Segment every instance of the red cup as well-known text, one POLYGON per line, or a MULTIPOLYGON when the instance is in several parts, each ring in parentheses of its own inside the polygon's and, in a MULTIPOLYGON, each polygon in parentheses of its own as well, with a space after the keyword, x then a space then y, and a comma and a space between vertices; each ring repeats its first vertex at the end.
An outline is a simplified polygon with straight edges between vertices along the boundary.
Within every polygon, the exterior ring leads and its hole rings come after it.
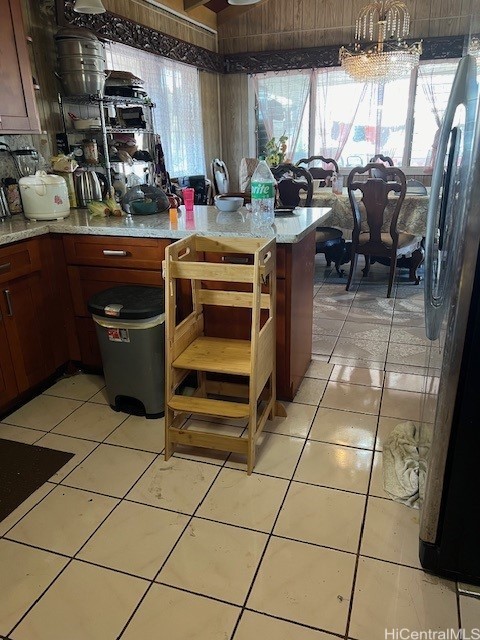
POLYGON ((193 211, 194 205, 194 189, 192 188, 184 188, 182 191, 183 198, 185 206, 186 211, 193 211))

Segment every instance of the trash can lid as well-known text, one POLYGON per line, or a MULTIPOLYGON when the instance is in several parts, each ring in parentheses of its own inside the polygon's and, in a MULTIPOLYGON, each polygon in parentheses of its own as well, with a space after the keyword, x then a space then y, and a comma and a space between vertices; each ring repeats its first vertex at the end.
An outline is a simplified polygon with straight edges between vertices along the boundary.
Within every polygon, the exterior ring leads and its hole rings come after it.
POLYGON ((161 287, 156 287, 132 285, 117 286, 94 294, 88 301, 88 308, 89 312, 100 316, 107 317, 129 319, 143 319, 153 317, 164 313, 165 308, 164 299, 164 289, 161 287))

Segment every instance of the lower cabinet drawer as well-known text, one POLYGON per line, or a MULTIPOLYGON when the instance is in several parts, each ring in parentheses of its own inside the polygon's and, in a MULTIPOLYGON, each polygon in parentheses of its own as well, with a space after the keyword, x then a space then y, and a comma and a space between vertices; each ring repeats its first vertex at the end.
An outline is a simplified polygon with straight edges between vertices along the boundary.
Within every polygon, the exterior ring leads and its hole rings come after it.
POLYGON ((33 239, 27 241, 17 242, 13 244, 0 248, 0 283, 30 274, 41 269, 40 248, 38 239, 33 239))
POLYGON ((142 238, 78 235, 64 235, 63 240, 66 260, 67 264, 92 266, 144 269, 157 269, 161 272, 166 247, 171 243, 168 239, 142 238))
POLYGON ((75 316, 90 317, 87 306, 89 300, 92 295, 106 289, 117 286, 126 285, 133 285, 154 286, 163 287, 164 282, 160 271, 145 271, 126 269, 98 268, 92 267, 69 266, 68 271, 70 286, 72 295, 74 314, 75 316))

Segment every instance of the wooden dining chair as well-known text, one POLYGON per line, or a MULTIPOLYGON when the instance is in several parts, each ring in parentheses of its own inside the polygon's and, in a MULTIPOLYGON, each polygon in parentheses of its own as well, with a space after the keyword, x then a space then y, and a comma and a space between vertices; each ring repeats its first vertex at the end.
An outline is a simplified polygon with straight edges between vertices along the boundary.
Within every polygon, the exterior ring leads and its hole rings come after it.
POLYGON ((355 180, 357 176, 369 176, 371 169, 376 167, 375 163, 370 163, 363 167, 356 167, 350 173, 347 180, 347 187, 349 199, 352 210, 354 226, 352 236, 351 265, 346 290, 349 290, 357 265, 358 255, 365 255, 364 277, 368 275, 372 257, 389 260, 390 269, 388 282, 387 297, 390 297, 398 259, 409 254, 412 258, 409 265, 409 279, 417 284, 420 280, 416 272, 423 259, 423 252, 420 248, 422 237, 407 233, 397 231, 397 224, 398 218, 406 193, 406 180, 405 175, 400 169, 393 167, 390 171, 395 181, 386 181, 381 178, 368 177, 364 180, 355 180), (382 230, 385 213, 391 191, 399 197, 394 200, 394 208, 388 232, 382 230), (357 200, 355 196, 356 191, 361 191, 361 200, 357 200), (362 208, 366 214, 362 221, 362 208))
POLYGON ((310 207, 313 196, 313 185, 311 173, 306 169, 289 163, 285 163, 271 168, 272 173, 278 184, 278 193, 281 204, 286 207, 297 207, 300 203, 300 191, 306 191, 305 201, 302 206, 310 207))
POLYGON ((391 157, 380 154, 375 154, 369 161, 369 163, 374 163, 380 165, 373 169, 372 169, 370 174, 372 178, 373 177, 382 178, 386 180, 394 180, 394 179, 388 170, 388 167, 393 167, 394 165, 393 161, 391 157))
POLYGON ((245 203, 251 202, 251 197, 250 190, 247 192, 234 192, 230 190, 230 179, 228 170, 225 162, 217 158, 211 161, 211 170, 213 179, 212 184, 213 189, 212 200, 216 197, 240 197, 244 198, 245 203))
POLYGON ((332 177, 334 173, 339 174, 339 169, 338 164, 335 159, 325 157, 320 155, 318 156, 313 156, 299 160, 296 164, 298 166, 303 165, 307 165, 307 168, 313 179, 324 180, 328 177, 332 177), (330 165, 332 168, 314 166, 310 166, 310 164, 317 161, 323 162, 326 166, 330 165))

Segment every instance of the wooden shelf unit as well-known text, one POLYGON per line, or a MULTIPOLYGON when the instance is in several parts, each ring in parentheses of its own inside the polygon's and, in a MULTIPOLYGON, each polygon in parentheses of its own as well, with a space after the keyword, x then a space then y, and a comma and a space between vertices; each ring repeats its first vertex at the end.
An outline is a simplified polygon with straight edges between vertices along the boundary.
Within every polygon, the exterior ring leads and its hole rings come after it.
POLYGON ((276 415, 285 415, 284 407, 276 402, 275 373, 276 248, 275 240, 240 238, 212 238, 193 235, 166 247, 164 273, 166 292, 166 369, 165 460, 169 459, 177 444, 181 444, 246 454, 248 474, 252 472, 255 461, 255 445, 267 419, 272 419, 276 415), (242 307, 251 310, 250 340, 244 340, 204 335, 204 305, 219 307, 242 307), (241 438, 187 429, 187 418, 192 414, 225 418, 247 419, 247 434, 241 438), (182 384, 193 371, 196 375, 196 386, 193 395, 181 395, 182 384), (178 312, 182 296, 188 291, 191 296, 191 311, 184 319, 178 312), (233 254, 232 263, 208 261, 208 257, 220 253, 233 254), (228 381, 213 379, 207 375, 213 373, 229 376, 228 381), (239 381, 232 381, 231 376, 239 376, 239 381))

